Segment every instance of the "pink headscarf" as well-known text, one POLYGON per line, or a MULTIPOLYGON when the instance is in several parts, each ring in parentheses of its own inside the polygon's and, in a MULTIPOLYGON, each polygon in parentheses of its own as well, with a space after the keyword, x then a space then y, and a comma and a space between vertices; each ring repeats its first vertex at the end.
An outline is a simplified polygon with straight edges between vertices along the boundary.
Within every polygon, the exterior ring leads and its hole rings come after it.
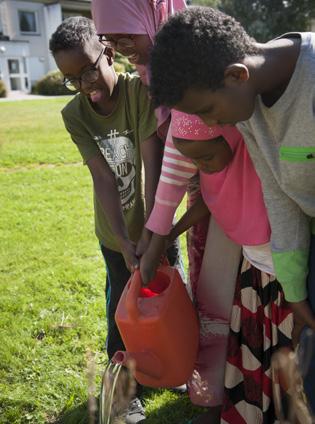
MULTIPOLYGON (((153 46, 155 35, 163 23, 175 12, 186 8, 185 0, 92 0, 92 14, 96 29, 98 34, 148 34, 153 46)), ((159 107, 156 111, 159 128, 168 120, 170 113, 170 109, 163 107, 159 107)), ((148 85, 149 81, 149 71, 147 66, 137 65, 136 67, 141 78, 144 84, 148 85)))
POLYGON ((98 34, 104 34, 108 33, 113 34, 147 34, 150 38, 153 44, 155 35, 161 26, 168 18, 172 14, 176 11, 186 8, 185 0, 92 0, 92 15, 98 34))
POLYGON ((173 137, 204 142, 222 135, 229 145, 233 153, 233 160, 220 172, 209 174, 200 172, 201 191, 205 202, 220 226, 230 238, 240 245, 258 245, 267 243, 270 239, 270 228, 262 192, 261 184, 252 163, 241 134, 234 126, 218 126, 208 127, 196 115, 189 115, 173 110, 172 111, 171 131, 173 137))

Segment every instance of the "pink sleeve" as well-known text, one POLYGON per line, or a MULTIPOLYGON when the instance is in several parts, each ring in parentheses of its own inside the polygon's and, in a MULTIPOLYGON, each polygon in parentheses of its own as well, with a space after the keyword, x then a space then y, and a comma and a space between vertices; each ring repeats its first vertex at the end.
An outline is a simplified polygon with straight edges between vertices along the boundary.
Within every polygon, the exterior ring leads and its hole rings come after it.
POLYGON ((155 203, 153 209, 147 222, 145 227, 153 232, 162 235, 168 235, 172 227, 173 220, 176 210, 185 194, 189 180, 197 171, 197 169, 193 163, 189 159, 185 157, 174 147, 171 134, 171 128, 170 128, 167 135, 163 158, 161 174, 155 198, 155 203))

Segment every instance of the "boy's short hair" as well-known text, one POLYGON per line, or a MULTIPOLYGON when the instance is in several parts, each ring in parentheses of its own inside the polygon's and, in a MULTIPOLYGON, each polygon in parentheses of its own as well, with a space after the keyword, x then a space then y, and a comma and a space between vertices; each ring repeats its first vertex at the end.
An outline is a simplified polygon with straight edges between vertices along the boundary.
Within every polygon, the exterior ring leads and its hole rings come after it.
POLYGON ((58 51, 74 49, 82 46, 86 43, 93 39, 98 42, 98 38, 95 26, 92 20, 88 18, 80 16, 75 17, 70 17, 66 19, 59 25, 54 33, 53 33, 49 42, 49 47, 52 54, 55 55, 58 51))
POLYGON ((177 13, 168 20, 157 34, 155 40, 155 44, 151 53, 151 93, 156 106, 163 105, 172 107, 181 100, 186 89, 190 87, 217 89, 222 87, 225 69, 229 64, 240 61, 248 54, 256 54, 255 40, 249 36, 239 22, 232 17, 212 8, 204 7, 191 7, 183 11, 177 13))

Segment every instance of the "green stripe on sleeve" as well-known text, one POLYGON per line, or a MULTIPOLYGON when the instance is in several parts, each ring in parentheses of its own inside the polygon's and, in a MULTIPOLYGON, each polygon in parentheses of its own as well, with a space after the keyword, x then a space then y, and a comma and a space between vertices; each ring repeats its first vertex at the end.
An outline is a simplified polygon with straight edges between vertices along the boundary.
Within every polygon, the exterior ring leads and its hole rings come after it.
POLYGON ((281 252, 282 253, 272 252, 272 256, 275 269, 276 277, 282 286, 286 300, 290 302, 298 302, 306 299, 307 297, 306 280, 308 272, 308 250, 295 250, 297 251, 281 252))
POLYGON ((280 156, 280 160, 282 160, 292 162, 314 162, 315 160, 315 147, 311 146, 305 147, 299 146, 295 147, 289 146, 281 146, 279 152, 280 156))

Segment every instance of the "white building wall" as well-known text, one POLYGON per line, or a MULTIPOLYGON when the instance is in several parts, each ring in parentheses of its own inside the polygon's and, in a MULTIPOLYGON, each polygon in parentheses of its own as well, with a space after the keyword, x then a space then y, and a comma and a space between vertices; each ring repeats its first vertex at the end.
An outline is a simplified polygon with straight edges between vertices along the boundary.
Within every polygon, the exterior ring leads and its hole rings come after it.
MULTIPOLYGON (((46 37, 48 44, 52 34, 56 29, 58 25, 62 22, 62 12, 60 4, 51 4, 53 5, 48 5, 44 7, 44 18, 46 37)), ((47 59, 47 71, 56 69, 56 65, 54 60, 51 54, 49 52, 47 59)))
POLYGON ((41 78, 46 74, 46 62, 47 62, 44 57, 29 56, 29 71, 31 78, 31 85, 34 85, 35 82, 41 78))

